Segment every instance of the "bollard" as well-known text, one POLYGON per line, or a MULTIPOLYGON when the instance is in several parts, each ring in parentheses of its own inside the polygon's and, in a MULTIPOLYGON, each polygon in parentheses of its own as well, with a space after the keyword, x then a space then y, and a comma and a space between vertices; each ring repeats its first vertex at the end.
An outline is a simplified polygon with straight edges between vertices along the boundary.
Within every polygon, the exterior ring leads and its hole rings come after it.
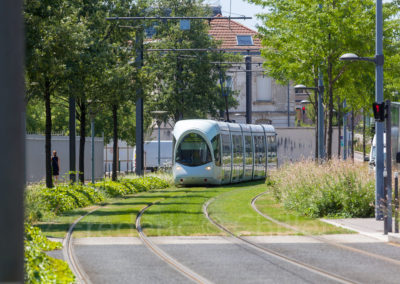
POLYGON ((399 206, 398 189, 398 172, 395 172, 395 186, 394 190, 395 198, 395 233, 399 233, 399 206))

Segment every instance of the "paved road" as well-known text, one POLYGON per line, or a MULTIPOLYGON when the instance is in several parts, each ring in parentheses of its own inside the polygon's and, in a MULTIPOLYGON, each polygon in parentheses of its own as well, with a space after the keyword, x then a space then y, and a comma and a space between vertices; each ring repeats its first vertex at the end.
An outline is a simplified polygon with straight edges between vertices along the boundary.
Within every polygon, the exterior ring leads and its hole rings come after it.
MULTIPOLYGON (((175 259, 204 277, 215 283, 334 283, 333 281, 322 276, 285 262, 235 242, 232 238, 224 237, 158 237, 151 240, 175 259)), ((133 238, 89 238, 75 240, 75 253, 81 265, 93 283, 190 283, 190 281, 164 262, 142 245, 139 239, 133 238)), ((399 283, 400 275, 400 265, 379 260, 372 257, 351 252, 316 241, 309 238, 298 236, 249 237, 249 239, 269 248, 274 249, 286 255, 361 283, 399 283)), ((383 242, 368 237, 357 235, 326 236, 349 245, 375 253, 384 253, 388 256, 400 260, 400 247, 389 245, 383 242)))

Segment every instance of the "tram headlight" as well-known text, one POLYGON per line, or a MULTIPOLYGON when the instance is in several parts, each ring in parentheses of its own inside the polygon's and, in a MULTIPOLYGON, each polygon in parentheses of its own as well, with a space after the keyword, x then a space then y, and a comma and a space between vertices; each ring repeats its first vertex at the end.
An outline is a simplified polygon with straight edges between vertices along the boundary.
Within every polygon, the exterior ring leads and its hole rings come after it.
POLYGON ((211 170, 211 166, 207 166, 205 169, 209 171, 211 170))
POLYGON ((176 170, 178 170, 178 171, 182 169, 182 167, 180 166, 176 166, 176 170))

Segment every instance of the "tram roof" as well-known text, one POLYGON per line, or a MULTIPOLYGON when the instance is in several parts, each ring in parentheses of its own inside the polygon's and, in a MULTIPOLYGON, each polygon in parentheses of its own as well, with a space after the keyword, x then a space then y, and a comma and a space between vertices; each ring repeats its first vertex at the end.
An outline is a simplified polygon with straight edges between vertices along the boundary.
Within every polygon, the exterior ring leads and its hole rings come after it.
POLYGON ((184 132, 191 129, 196 129, 205 133, 213 134, 219 131, 249 132, 256 133, 263 133, 264 131, 267 133, 275 133, 275 128, 271 125, 252 125, 246 124, 230 123, 218 121, 202 119, 190 119, 188 120, 181 120, 177 122, 174 128, 174 134, 177 138, 184 132))

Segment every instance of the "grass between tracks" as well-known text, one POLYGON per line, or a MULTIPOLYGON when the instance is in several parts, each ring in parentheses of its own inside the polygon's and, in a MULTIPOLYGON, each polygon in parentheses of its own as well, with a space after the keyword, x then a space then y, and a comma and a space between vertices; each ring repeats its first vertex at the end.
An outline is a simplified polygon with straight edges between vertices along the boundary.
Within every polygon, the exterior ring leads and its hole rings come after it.
MULTIPOLYGON (((74 229, 74 238, 86 237, 127 236, 134 237, 138 236, 135 225, 136 217, 139 211, 149 204, 155 202, 144 214, 142 218, 142 227, 148 236, 177 236, 224 235, 224 233, 207 220, 203 213, 203 204, 211 198, 215 198, 210 204, 208 210, 211 217, 237 234, 242 235, 288 235, 297 233, 270 222, 256 212, 251 206, 251 200, 258 194, 269 189, 265 182, 252 182, 218 187, 210 187, 172 188, 141 193, 114 200, 109 204, 101 208, 82 219, 74 229)), ((348 232, 311 218, 300 217, 296 214, 288 211, 275 202, 272 195, 266 195, 257 202, 258 208, 270 216, 298 227, 302 230, 315 234, 347 233, 348 232)), ((49 222, 41 223, 40 227, 46 235, 57 237, 63 237, 70 224, 77 218, 91 209, 87 208, 69 212, 49 222)))

